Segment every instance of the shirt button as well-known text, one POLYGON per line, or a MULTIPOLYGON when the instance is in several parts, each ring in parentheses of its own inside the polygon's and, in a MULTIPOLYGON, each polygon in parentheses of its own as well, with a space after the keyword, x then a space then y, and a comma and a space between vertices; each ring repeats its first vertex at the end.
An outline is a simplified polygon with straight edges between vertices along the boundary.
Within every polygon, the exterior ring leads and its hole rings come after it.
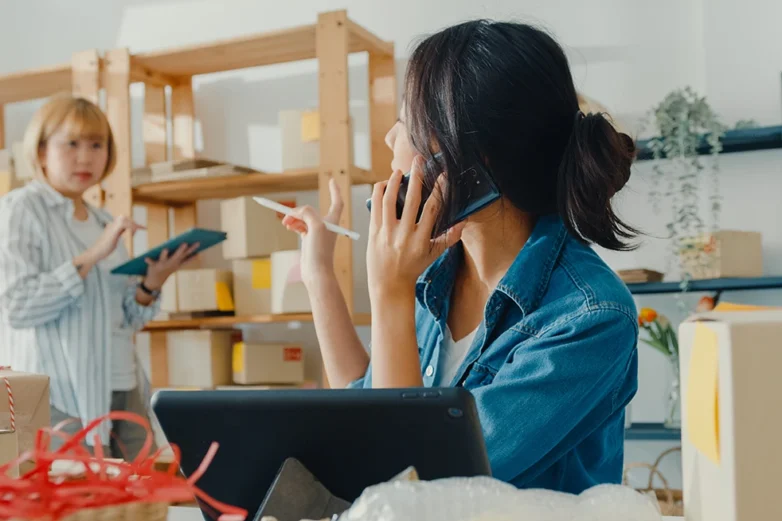
POLYGON ((426 376, 430 377, 433 375, 434 371, 433 366, 429 365, 426 369, 426 376))

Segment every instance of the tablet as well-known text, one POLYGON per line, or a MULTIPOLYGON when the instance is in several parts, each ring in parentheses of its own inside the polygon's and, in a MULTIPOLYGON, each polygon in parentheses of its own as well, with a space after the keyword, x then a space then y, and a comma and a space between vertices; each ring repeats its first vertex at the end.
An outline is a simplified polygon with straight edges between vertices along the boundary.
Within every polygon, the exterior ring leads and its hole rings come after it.
POLYGON ((177 248, 183 244, 191 245, 197 242, 199 246, 194 255, 204 250, 223 242, 227 237, 227 233, 222 231, 197 228, 193 228, 132 259, 124 264, 118 266, 111 270, 111 274, 130 275, 137 275, 142 276, 146 274, 148 267, 144 259, 149 258, 157 261, 163 249, 168 249, 169 254, 175 252, 177 248))
POLYGON ((461 476, 490 475, 490 468, 478 415, 472 394, 462 387, 452 388, 222 391, 192 391, 160 390, 152 396, 152 409, 168 441, 181 449, 181 470, 187 477, 197 468, 213 441, 220 443, 216 456, 196 485, 216 499, 248 510, 248 521, 253 519, 283 463, 289 458, 297 458, 333 495, 352 503, 366 487, 387 481, 410 466, 414 466, 422 480, 461 476))

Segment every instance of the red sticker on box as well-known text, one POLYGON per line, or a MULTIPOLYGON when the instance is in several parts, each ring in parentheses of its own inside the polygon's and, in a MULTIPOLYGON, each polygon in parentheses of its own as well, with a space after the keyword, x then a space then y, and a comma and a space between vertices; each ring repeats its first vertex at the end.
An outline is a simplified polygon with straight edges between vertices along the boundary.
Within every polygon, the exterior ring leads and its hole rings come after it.
POLYGON ((302 348, 298 347, 284 347, 283 352, 283 361, 287 362, 291 361, 296 362, 301 361, 303 356, 302 348))

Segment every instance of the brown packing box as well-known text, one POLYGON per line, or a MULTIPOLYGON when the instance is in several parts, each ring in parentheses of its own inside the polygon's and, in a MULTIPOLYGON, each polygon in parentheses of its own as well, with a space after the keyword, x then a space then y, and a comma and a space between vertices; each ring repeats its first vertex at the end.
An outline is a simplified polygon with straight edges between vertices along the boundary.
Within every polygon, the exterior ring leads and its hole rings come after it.
POLYGON ((782 416, 780 409, 782 382, 779 375, 782 364, 782 310, 761 310, 754 311, 711 312, 693 316, 679 327, 679 334, 682 399, 682 462, 685 517, 689 521, 782 520, 782 503, 779 499, 779 470, 782 466, 782 416))
POLYGON ((25 160, 23 152, 23 142, 17 142, 12 144, 11 150, 14 174, 16 179, 23 182, 35 178, 33 166, 25 160))
POLYGON ((233 276, 231 271, 216 269, 191 269, 178 271, 176 284, 177 294, 177 306, 179 312, 234 311, 233 294, 233 276))
POLYGON ((232 264, 233 272, 233 289, 236 316, 262 315, 271 313, 271 261, 269 257, 240 260, 234 260, 232 264))
POLYGON ((204 388, 213 388, 220 385, 227 385, 232 383, 231 361, 232 350, 231 331, 186 330, 167 332, 168 386, 173 387, 204 388))
POLYGON ((176 271, 168 278, 161 288, 160 305, 160 311, 166 313, 179 313, 177 289, 178 285, 177 284, 178 274, 176 271))
MULTIPOLYGON (((32 450, 38 429, 50 427, 49 377, 45 375, 19 372, 8 369, 0 369, 0 380, 3 384, 0 396, 0 429, 6 429, 10 424, 10 415, 8 399, 3 379, 7 379, 12 391, 14 403, 16 431, 19 454, 32 450)), ((22 470, 26 470, 24 464, 22 470)))
MULTIPOLYGON (((281 223, 282 215, 258 204, 250 197, 241 197, 236 199, 222 200, 221 205, 221 227, 227 234, 227 238, 223 243, 223 257, 228 260, 253 258, 269 256, 272 252, 283 250, 294 249, 298 247, 298 235, 286 229, 281 223)), ((274 199, 278 202, 287 206, 295 207, 295 199, 274 199)))
POLYGON ((232 361, 233 369, 233 382, 239 384, 297 384, 304 382, 304 361, 303 349, 299 346, 276 344, 256 344, 240 342, 234 344, 232 361))
POLYGON ((760 233, 745 231, 722 230, 715 232, 681 240, 682 244, 679 254, 682 267, 694 279, 704 279, 738 277, 759 277, 763 275, 762 237, 760 233))

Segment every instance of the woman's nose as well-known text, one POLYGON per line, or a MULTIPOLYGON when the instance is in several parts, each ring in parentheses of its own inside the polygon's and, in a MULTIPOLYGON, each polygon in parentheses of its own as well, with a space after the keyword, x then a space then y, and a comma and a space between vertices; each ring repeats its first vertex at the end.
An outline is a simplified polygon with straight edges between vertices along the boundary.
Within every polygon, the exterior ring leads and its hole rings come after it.
POLYGON ((385 143, 389 149, 393 150, 396 133, 396 123, 387 133, 385 137, 385 143))

